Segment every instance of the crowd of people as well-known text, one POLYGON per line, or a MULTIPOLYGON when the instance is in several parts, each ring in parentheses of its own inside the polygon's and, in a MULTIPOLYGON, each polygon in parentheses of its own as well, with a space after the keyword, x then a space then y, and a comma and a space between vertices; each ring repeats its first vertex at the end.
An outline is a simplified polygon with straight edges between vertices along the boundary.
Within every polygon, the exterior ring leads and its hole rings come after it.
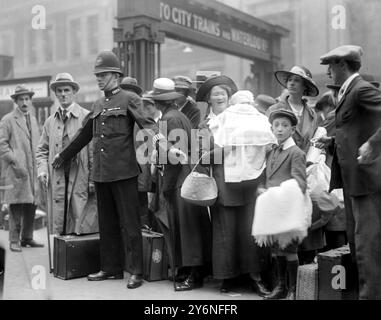
MULTIPOLYGON (((274 77, 285 90, 278 98, 239 88, 227 75, 217 75, 207 78, 196 91, 192 80, 186 76, 156 79, 146 92, 133 77, 124 77, 117 58, 111 51, 101 52, 96 59, 94 71, 98 86, 104 94, 89 111, 75 103, 75 95, 81 88, 69 73, 59 73, 50 85, 59 103, 58 110, 47 119, 40 134, 36 120, 31 114, 33 92, 20 85, 11 97, 18 107, 2 119, 0 125, 0 153, 3 175, 11 187, 4 191, 3 202, 9 206, 9 238, 11 251, 20 252, 22 247, 39 247, 43 245, 33 240, 33 222, 37 204, 44 206, 48 212, 50 233, 58 235, 100 233, 101 271, 87 276, 89 281, 123 279, 125 269, 131 274, 126 286, 131 290, 143 284, 143 266, 142 227, 163 233, 167 244, 172 279, 176 292, 201 288, 207 276, 221 280, 220 291, 226 293, 243 284, 266 299, 295 299, 298 266, 315 262, 317 253, 349 244, 353 260, 358 270, 358 291, 360 299, 381 299, 381 145, 381 91, 360 76, 362 48, 350 45, 339 47, 320 57, 322 65, 328 65, 327 73, 332 82, 315 105, 311 105, 305 97, 318 97, 319 91, 309 70, 302 65, 275 72, 274 77), (189 201, 182 196, 182 186, 190 174, 213 178, 218 194, 208 205, 189 201), (207 105, 205 116, 200 110, 199 102, 207 105)), ((205 185, 204 196, 212 192, 205 185)))

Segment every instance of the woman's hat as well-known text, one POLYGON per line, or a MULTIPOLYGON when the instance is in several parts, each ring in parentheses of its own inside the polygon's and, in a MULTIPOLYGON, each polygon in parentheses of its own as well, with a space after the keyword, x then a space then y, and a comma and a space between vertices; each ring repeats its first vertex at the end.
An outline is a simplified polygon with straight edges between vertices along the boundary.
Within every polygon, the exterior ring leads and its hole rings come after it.
POLYGON ((232 79, 224 75, 219 75, 221 76, 213 76, 209 78, 202 84, 197 92, 196 97, 196 101, 206 101, 207 94, 209 93, 214 86, 222 85, 226 85, 231 88, 232 92, 232 94, 236 92, 238 90, 236 85, 232 79))
POLYGON ((183 96, 182 94, 175 91, 175 85, 173 81, 171 79, 167 78, 159 78, 154 80, 153 86, 153 90, 148 93, 145 97, 153 100, 164 101, 176 100, 183 96))
POLYGON ((298 122, 298 120, 296 116, 292 111, 284 109, 278 109, 273 111, 272 111, 269 116, 269 123, 270 121, 271 125, 275 118, 282 117, 286 117, 290 119, 292 126, 296 126, 298 122))
POLYGON ((138 84, 136 79, 132 77, 124 77, 120 85, 121 88, 125 90, 131 90, 135 92, 136 94, 141 95, 141 94, 143 91, 143 90, 138 84))
POLYGON ((55 92, 57 86, 61 86, 68 85, 72 86, 73 90, 74 89, 77 93, 80 87, 78 83, 74 81, 74 80, 71 74, 67 73, 58 73, 56 76, 55 80, 50 84, 50 89, 55 92))
POLYGON ((303 95, 314 97, 318 95, 319 94, 319 90, 315 83, 312 79, 312 76, 310 71, 304 67, 295 66, 289 71, 276 71, 275 73, 275 77, 277 80, 283 87, 287 88, 287 81, 290 75, 295 75, 299 76, 306 81, 304 81, 307 88, 306 90, 307 92, 303 95))
POLYGON ((11 98, 14 100, 16 100, 18 96, 27 94, 28 95, 29 95, 31 99, 32 97, 35 93, 33 91, 29 90, 23 85, 17 85, 15 89, 15 93, 11 95, 11 98))

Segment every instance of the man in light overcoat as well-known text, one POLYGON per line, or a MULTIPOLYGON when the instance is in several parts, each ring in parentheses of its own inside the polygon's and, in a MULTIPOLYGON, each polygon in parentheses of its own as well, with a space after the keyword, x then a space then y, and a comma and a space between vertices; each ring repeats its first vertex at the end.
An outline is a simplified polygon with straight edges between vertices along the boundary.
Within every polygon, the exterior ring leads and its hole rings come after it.
POLYGON ((98 232, 98 224, 97 211, 94 187, 91 177, 92 161, 93 157, 91 144, 87 145, 73 160, 67 162, 62 168, 54 169, 51 165, 55 155, 72 140, 89 112, 74 101, 75 95, 79 89, 79 85, 69 73, 59 73, 50 85, 51 90, 55 93, 59 103, 58 110, 46 120, 36 153, 38 178, 47 190, 47 206, 49 218, 49 227, 52 234, 68 234, 73 233, 82 234, 98 232))
POLYGON ((9 232, 10 250, 14 252, 22 252, 21 247, 42 247, 43 245, 33 240, 33 227, 36 208, 40 198, 36 167, 35 154, 39 138, 39 127, 36 119, 30 112, 32 105, 32 98, 34 92, 21 85, 16 87, 15 92, 11 97, 17 105, 16 109, 4 116, 0 123, 0 157, 3 161, 4 169, 4 174, 8 185, 13 185, 12 189, 5 190, 3 202, 9 204, 9 232))

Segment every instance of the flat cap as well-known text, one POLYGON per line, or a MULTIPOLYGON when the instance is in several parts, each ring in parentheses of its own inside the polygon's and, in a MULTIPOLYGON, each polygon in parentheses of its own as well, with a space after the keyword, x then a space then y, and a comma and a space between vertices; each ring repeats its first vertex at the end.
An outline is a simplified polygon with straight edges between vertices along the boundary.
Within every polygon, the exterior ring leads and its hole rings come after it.
POLYGON ((361 57, 363 53, 363 49, 359 46, 353 45, 343 45, 332 50, 320 57, 321 62, 319 62, 323 65, 329 64, 332 60, 340 59, 344 59, 348 61, 354 61, 361 62, 361 57))

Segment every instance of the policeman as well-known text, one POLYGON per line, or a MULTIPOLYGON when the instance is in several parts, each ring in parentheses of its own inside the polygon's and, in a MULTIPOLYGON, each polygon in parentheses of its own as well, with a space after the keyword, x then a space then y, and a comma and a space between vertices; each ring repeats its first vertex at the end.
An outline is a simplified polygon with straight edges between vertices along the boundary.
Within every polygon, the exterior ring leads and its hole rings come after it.
POLYGON ((141 226, 139 207, 137 177, 140 172, 135 153, 133 137, 134 124, 137 123, 140 128, 151 129, 157 135, 158 127, 153 119, 145 118, 134 102, 129 92, 120 89, 118 82, 119 77, 123 75, 116 55, 110 51, 103 51, 96 58, 94 73, 96 77, 99 89, 104 92, 104 96, 95 102, 89 116, 84 122, 83 126, 67 147, 54 158, 53 167, 57 168, 65 161, 73 157, 86 145, 93 139, 93 179, 95 183, 98 205, 100 240, 101 272, 88 275, 88 281, 96 281, 110 279, 123 279, 123 266, 130 266, 131 276, 127 284, 127 288, 132 289, 141 286, 143 265, 141 226))

